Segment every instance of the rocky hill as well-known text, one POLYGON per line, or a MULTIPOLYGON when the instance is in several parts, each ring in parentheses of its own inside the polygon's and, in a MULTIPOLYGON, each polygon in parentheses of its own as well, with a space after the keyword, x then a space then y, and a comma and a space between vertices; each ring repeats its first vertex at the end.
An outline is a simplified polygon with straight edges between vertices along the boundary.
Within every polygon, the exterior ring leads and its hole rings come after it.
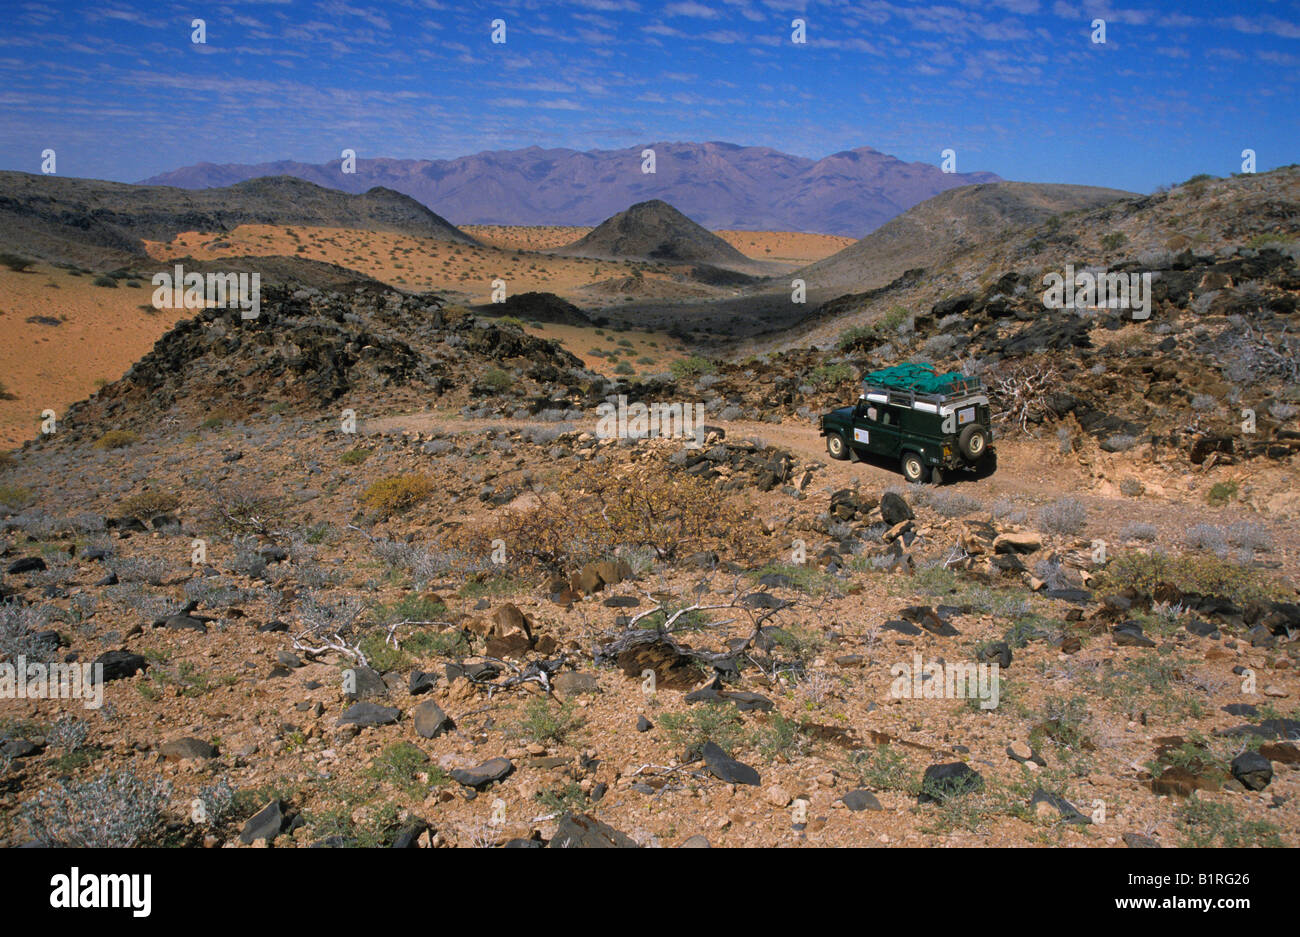
POLYGON ((968 249, 1004 238, 1009 230, 1039 224, 1054 215, 1097 207, 1119 199, 1133 197, 1133 193, 1088 186, 1000 182, 953 189, 920 203, 843 250, 792 275, 806 280, 809 290, 823 295, 826 291, 861 290, 884 286, 910 268, 940 269, 968 249))
POLYGON ((102 433, 104 425, 127 431, 166 418, 184 426, 220 414, 222 419, 246 419, 269 414, 332 412, 350 407, 367 414, 415 403, 466 399, 489 392, 486 375, 494 370, 519 390, 532 385, 550 394, 552 383, 582 382, 581 361, 552 343, 525 334, 517 328, 479 320, 462 309, 445 309, 437 296, 397 293, 371 281, 341 291, 274 285, 263 289, 261 314, 254 320, 241 320, 239 310, 207 309, 168 332, 123 377, 67 411, 61 431, 72 439, 102 433))
POLYGON ((673 264, 686 264, 727 269, 754 270, 760 267, 721 238, 713 234, 661 199, 637 203, 604 221, 593 230, 572 244, 549 251, 556 254, 597 259, 630 259, 673 264))
POLYGON ((5 171, 0 173, 0 249, 51 262, 82 264, 100 268, 127 264, 146 255, 142 240, 167 241, 183 231, 225 232, 243 224, 313 225, 396 232, 466 244, 478 243, 410 197, 378 186, 355 196, 286 176, 250 179, 227 187, 190 191, 164 186, 144 186, 5 171))

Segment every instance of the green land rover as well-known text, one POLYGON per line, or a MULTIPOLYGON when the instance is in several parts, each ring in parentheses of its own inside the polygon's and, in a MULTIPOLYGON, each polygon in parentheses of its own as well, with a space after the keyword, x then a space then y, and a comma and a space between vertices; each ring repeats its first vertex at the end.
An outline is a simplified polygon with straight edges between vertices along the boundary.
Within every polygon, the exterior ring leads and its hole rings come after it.
POLYGON ((898 459, 906 481, 941 483, 945 471, 964 469, 987 475, 996 468, 989 402, 980 381, 955 372, 939 375, 931 366, 909 363, 869 373, 864 380, 864 391, 856 404, 831 411, 821 418, 821 434, 826 437, 828 455, 841 461, 854 455, 898 459))

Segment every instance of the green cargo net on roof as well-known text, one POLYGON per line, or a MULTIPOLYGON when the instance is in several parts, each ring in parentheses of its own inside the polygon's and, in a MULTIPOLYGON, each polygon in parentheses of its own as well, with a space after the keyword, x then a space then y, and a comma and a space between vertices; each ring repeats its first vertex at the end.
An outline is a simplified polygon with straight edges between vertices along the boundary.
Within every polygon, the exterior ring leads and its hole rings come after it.
POLYGON ((960 391, 965 383, 970 383, 972 379, 956 371, 939 375, 931 365, 908 362, 868 373, 863 381, 868 384, 913 391, 925 394, 948 394, 960 391))

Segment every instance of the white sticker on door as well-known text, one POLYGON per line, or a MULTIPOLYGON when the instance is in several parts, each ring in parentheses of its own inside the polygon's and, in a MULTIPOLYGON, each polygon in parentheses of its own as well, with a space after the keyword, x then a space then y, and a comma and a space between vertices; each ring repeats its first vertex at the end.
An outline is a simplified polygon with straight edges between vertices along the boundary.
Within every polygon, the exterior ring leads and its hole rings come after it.
POLYGON ((862 443, 869 443, 869 434, 867 430, 856 428, 854 430, 854 440, 862 443))

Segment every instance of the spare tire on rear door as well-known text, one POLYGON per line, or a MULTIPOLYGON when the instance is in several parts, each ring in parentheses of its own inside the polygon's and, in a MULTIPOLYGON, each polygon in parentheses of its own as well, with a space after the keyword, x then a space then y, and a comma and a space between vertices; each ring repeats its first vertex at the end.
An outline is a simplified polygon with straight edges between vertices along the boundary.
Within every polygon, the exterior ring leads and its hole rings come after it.
POLYGON ((962 429, 958 441, 958 447, 961 454, 964 458, 972 462, 980 460, 983 456, 987 448, 988 434, 983 426, 974 423, 962 429))

